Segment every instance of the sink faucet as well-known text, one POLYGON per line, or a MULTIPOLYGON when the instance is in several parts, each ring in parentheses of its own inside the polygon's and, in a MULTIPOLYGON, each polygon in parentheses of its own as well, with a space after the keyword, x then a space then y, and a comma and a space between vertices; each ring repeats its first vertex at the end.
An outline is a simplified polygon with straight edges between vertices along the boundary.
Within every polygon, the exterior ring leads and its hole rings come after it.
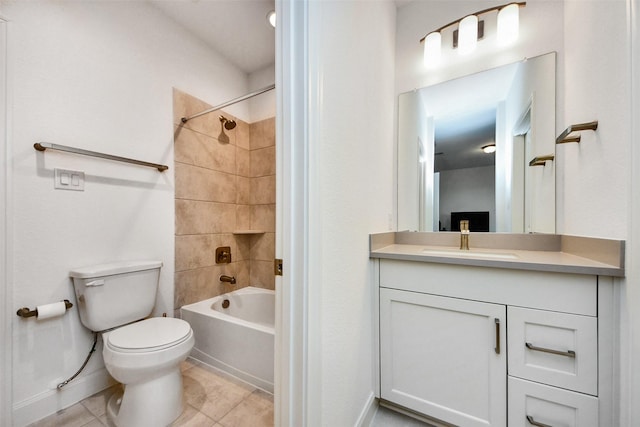
POLYGON ((460 244, 460 250, 469 250, 469 221, 467 220, 461 220, 460 223, 460 233, 461 231, 460 239, 461 237, 460 244))
POLYGON ((221 275, 219 278, 220 282, 226 282, 232 284, 236 284, 236 278, 233 276, 221 275))

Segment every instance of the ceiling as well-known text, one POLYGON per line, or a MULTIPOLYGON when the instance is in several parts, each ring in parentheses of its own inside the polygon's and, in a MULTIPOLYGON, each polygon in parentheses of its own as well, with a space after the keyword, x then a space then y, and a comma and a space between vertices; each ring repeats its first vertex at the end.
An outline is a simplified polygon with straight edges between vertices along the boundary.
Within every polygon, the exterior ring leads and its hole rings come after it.
POLYGON ((275 0, 148 0, 149 3, 201 40, 247 74, 266 68, 275 62, 275 29, 268 24, 266 17, 269 11, 275 10, 275 0))
POLYGON ((504 101, 520 63, 516 63, 424 88, 419 90, 426 114, 434 118, 435 130, 435 153, 441 153, 435 156, 435 170, 439 171, 491 165, 495 164, 495 155, 482 152, 481 147, 495 142, 496 110, 498 102, 504 101))

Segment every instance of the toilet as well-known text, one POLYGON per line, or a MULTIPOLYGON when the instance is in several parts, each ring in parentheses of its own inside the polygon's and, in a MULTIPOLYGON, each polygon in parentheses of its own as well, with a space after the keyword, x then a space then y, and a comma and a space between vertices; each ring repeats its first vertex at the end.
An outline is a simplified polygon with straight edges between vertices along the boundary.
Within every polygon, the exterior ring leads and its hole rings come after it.
POLYGON ((170 425, 183 411, 181 364, 186 358, 194 345, 193 331, 186 321, 168 317, 149 317, 154 307, 162 261, 127 261, 93 266, 76 269, 69 273, 73 281, 81 321, 85 327, 95 332, 101 332, 103 341, 103 356, 106 368, 112 377, 124 385, 124 391, 112 396, 107 405, 107 415, 110 422, 119 427, 154 427, 170 425))

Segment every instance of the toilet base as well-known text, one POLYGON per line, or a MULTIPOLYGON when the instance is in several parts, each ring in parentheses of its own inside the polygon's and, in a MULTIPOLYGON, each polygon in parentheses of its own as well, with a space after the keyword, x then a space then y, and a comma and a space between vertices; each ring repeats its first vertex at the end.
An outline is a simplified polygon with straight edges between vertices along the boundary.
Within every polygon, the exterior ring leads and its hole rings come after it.
POLYGON ((183 410, 182 385, 182 377, 179 367, 164 375, 146 382, 124 385, 124 392, 117 392, 109 400, 107 407, 107 415, 109 422, 118 427, 151 427, 168 426, 179 417, 183 410))

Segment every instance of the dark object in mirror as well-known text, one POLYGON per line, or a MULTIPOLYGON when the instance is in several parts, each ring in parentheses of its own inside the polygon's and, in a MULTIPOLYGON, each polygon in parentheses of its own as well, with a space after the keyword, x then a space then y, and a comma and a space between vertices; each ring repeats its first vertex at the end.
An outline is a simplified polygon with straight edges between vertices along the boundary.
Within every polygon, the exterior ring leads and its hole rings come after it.
POLYGON ((469 231, 476 232, 489 232, 489 220, 490 216, 488 211, 482 211, 480 212, 451 212, 451 223, 452 231, 460 231, 460 224, 459 226, 461 220, 469 220, 469 231))

